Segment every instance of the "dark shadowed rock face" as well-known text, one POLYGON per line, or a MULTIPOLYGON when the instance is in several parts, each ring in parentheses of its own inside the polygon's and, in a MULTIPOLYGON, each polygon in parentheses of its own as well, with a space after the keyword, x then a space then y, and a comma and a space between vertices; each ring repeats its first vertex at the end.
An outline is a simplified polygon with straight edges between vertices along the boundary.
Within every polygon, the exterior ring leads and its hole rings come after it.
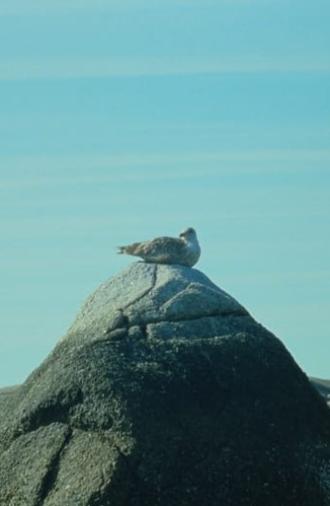
POLYGON ((199 271, 184 267, 136 263, 123 273, 102 285, 87 301, 68 333, 44 362, 20 388, 0 390, 0 506, 262 506, 330 506, 330 416, 325 403, 278 339, 256 322, 239 303, 217 287, 199 271))
POLYGON ((316 389, 324 398, 330 408, 330 380, 326 380, 317 378, 310 378, 310 380, 312 384, 316 389))

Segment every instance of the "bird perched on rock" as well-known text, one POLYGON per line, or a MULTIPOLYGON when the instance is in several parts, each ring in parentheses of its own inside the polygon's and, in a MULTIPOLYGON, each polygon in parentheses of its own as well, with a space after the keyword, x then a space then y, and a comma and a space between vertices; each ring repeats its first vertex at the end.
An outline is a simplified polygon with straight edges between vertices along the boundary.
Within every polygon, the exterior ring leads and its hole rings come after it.
POLYGON ((147 262, 165 264, 179 264, 191 267, 196 264, 200 256, 201 251, 195 230, 190 227, 183 231, 179 236, 179 238, 169 237, 159 237, 148 241, 135 243, 125 246, 121 246, 117 249, 119 254, 126 254, 136 256, 141 258, 147 262))

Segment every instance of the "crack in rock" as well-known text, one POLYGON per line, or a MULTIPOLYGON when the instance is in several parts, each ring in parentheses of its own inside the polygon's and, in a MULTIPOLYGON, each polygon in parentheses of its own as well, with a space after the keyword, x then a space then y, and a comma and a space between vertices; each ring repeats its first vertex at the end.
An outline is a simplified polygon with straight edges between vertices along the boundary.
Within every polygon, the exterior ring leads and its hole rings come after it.
POLYGON ((128 334, 130 329, 134 327, 140 327, 140 332, 141 330, 143 336, 146 337, 146 323, 139 326, 135 325, 130 325, 128 316, 124 311, 141 300, 153 290, 156 285, 157 281, 157 265, 153 265, 153 269, 152 276, 151 286, 149 287, 137 297, 132 300, 127 304, 122 307, 117 309, 117 313, 114 317, 111 323, 105 331, 104 334, 114 340, 119 340, 123 338, 128 334))
POLYGON ((63 442, 59 450, 54 456, 49 464, 49 468, 42 481, 40 487, 39 496, 36 502, 35 501, 35 506, 42 506, 53 487, 56 481, 58 475, 60 464, 60 460, 62 456, 72 437, 72 430, 68 425, 67 429, 67 433, 63 442))
POLYGON ((152 291, 156 284, 157 280, 157 269, 158 267, 156 263, 153 267, 151 286, 149 287, 138 296, 134 299, 118 310, 123 311, 131 306, 135 304, 145 297, 148 293, 152 291))
POLYGON ((147 323, 172 323, 187 322, 199 320, 203 318, 215 318, 222 317, 226 318, 232 316, 249 316, 245 310, 237 309, 239 310, 230 310, 221 312, 217 312, 204 314, 199 314, 193 317, 181 317, 168 319, 164 318, 160 318, 147 323))
POLYGON ((64 401, 60 394, 50 402, 39 403, 34 410, 28 412, 22 411, 19 425, 16 429, 13 440, 15 440, 23 434, 35 431, 41 427, 46 427, 56 422, 68 425, 70 420, 71 414, 74 408, 79 405, 82 405, 84 401, 82 390, 79 388, 65 399, 64 401))
POLYGON ((243 309, 239 309, 231 311, 216 312, 212 314, 200 314, 193 317, 170 319, 162 318, 152 319, 147 322, 138 324, 129 324, 128 320, 128 326, 117 328, 105 334, 112 340, 119 340, 126 337, 135 338, 148 338, 148 329, 151 325, 164 324, 188 323, 203 320, 211 320, 215 318, 224 318, 224 319, 232 317, 245 317, 249 318, 249 314, 243 309))

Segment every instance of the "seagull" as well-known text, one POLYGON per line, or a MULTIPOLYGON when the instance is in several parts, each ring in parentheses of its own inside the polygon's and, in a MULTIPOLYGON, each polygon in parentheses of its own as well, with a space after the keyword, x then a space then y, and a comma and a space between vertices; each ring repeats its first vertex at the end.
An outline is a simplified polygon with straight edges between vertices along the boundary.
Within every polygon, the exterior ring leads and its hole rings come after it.
POLYGON ((133 243, 133 244, 118 247, 118 253, 131 255, 139 257, 148 263, 171 264, 179 264, 191 267, 196 264, 200 256, 201 251, 197 237, 196 231, 190 227, 180 233, 179 238, 173 237, 158 237, 149 241, 133 243))

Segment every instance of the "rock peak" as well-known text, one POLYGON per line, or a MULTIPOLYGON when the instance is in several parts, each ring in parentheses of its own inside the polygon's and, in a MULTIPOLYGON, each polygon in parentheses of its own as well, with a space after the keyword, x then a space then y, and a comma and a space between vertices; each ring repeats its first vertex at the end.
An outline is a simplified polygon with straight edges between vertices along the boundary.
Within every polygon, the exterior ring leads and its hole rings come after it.
POLYGON ((212 282, 208 277, 198 270, 180 265, 172 265, 136 262, 120 273, 102 284, 86 301, 69 331, 68 339, 75 335, 88 332, 89 339, 93 336, 98 338, 102 335, 118 337, 126 331, 137 334, 143 329, 143 333, 150 337, 162 339, 169 337, 198 337, 203 327, 203 337, 208 337, 228 326, 228 330, 232 329, 232 325, 238 317, 241 323, 245 320, 251 324, 252 319, 244 308, 232 297, 212 282))

